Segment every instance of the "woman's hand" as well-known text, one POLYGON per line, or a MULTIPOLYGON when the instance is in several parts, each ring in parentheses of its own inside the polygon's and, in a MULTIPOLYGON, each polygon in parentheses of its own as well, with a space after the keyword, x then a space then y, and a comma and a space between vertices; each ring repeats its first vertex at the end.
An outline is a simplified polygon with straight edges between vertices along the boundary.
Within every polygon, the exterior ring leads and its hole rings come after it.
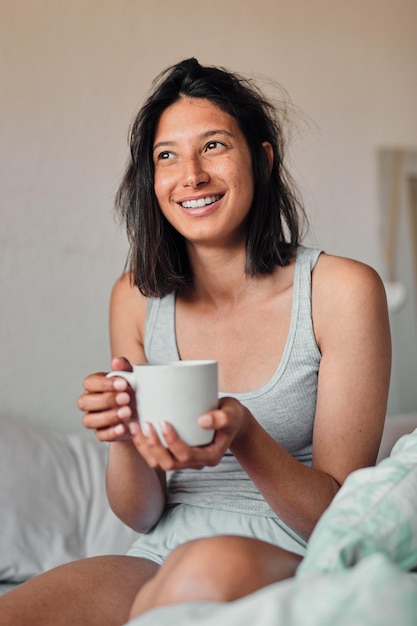
MULTIPOLYGON (((101 372, 87 376, 84 381, 84 392, 79 398, 77 404, 79 409, 84 411, 83 424, 86 428, 94 430, 97 438, 101 441, 113 442, 131 439, 128 423, 132 420, 137 420, 135 397, 134 393, 127 381, 122 378, 107 378, 105 373, 101 372)), ((112 370, 132 371, 132 366, 127 359, 121 357, 112 359, 112 370)))
POLYGON ((243 436, 247 431, 253 418, 250 412, 236 399, 228 397, 220 400, 218 409, 203 415, 199 418, 198 423, 202 428, 215 430, 213 442, 207 445, 199 447, 191 447, 178 437, 175 430, 169 423, 163 422, 160 427, 165 440, 169 447, 165 448, 160 441, 154 428, 149 423, 141 426, 136 422, 130 422, 129 426, 134 444, 141 455, 152 469, 160 468, 165 471, 169 471, 181 469, 201 469, 206 466, 213 466, 217 465, 233 441, 243 436))

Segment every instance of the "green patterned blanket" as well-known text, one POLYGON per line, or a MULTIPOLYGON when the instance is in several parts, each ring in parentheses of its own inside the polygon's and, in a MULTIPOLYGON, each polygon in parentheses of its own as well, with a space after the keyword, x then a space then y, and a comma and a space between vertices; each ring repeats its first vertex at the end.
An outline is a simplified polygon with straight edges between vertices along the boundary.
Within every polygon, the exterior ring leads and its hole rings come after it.
POLYGON ((322 517, 309 542, 307 553, 294 578, 270 586, 231 604, 209 603, 193 603, 166 607, 154 610, 129 622, 129 626, 160 626, 165 623, 180 626, 217 626, 221 624, 229 626, 352 626, 417 626, 417 573, 411 573, 417 570, 417 429, 414 432, 401 438, 394 447, 390 456, 375 467, 358 470, 349 476, 329 508, 322 517))

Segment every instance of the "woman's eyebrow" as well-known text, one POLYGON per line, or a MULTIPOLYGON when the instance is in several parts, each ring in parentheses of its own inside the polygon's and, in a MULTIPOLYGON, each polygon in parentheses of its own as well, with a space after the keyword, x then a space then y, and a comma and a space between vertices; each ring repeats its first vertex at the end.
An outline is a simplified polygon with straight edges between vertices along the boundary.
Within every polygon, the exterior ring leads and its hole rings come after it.
POLYGON ((226 130, 222 129, 215 129, 207 131, 201 135, 201 138, 208 138, 218 134, 227 136, 228 137, 233 138, 234 136, 233 134, 226 130))
POLYGON ((160 141, 153 146, 153 150, 156 150, 157 148, 164 147, 168 147, 176 145, 176 142, 172 141, 160 141))
MULTIPOLYGON (((219 135, 223 135, 233 139, 234 135, 228 131, 224 129, 212 129, 214 130, 209 130, 199 135, 199 139, 207 139, 214 136, 219 135)), ((163 140, 153 145, 153 150, 163 147, 167 147, 176 146, 176 141, 163 140)))

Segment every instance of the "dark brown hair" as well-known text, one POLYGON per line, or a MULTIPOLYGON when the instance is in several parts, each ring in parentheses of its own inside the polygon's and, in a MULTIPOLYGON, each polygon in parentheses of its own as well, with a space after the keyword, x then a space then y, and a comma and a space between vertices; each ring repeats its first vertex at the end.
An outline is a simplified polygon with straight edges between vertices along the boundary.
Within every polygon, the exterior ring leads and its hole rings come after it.
POLYGON ((283 164, 284 138, 275 107, 265 98, 251 81, 221 68, 201 65, 192 57, 167 69, 154 80, 153 90, 136 116, 130 132, 130 160, 116 196, 116 210, 125 223, 130 245, 128 264, 134 283, 146 297, 162 297, 174 291, 179 291, 192 281, 192 274, 184 238, 171 226, 160 210, 154 191, 153 143, 158 121, 164 110, 182 97, 207 99, 235 118, 247 142, 251 154, 254 180, 254 197, 249 214, 246 247, 246 273, 251 276, 272 272, 277 265, 284 266, 289 262, 301 239, 300 226, 306 216, 292 189, 289 176, 283 164), (269 142, 273 148, 274 160, 271 171, 262 142, 269 142))

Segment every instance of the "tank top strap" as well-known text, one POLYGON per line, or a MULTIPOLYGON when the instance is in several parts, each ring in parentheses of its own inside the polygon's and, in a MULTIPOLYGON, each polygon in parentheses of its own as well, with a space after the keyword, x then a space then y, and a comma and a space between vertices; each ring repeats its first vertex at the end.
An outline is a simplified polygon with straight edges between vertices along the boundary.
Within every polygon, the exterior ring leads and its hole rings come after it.
POLYGON ((297 261, 301 265, 307 265, 310 270, 310 275, 317 262, 319 257, 323 252, 321 249, 313 248, 300 245, 297 250, 297 261))
POLYGON ((298 324, 311 326, 312 322, 311 302, 312 286, 312 272, 322 252, 320 249, 316 249, 303 246, 299 246, 297 250, 297 255, 294 279, 294 294, 293 305, 298 313, 298 324))
POLYGON ((290 341, 294 341, 294 346, 296 350, 313 354, 318 350, 314 330, 313 322, 311 294, 312 272, 323 250, 303 246, 299 246, 297 253, 297 259, 294 276, 293 311, 293 323, 290 330, 290 341))

